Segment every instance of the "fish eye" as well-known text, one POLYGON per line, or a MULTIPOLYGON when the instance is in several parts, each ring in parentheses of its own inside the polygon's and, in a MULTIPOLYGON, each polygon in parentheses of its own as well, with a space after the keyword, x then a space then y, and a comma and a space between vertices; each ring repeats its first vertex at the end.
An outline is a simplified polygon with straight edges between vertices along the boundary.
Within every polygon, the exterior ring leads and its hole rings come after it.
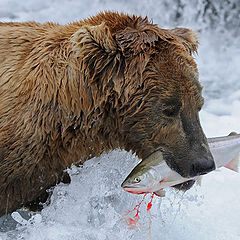
POLYGON ((133 181, 135 182, 133 183, 138 183, 142 180, 141 179, 140 177, 135 177, 133 181))

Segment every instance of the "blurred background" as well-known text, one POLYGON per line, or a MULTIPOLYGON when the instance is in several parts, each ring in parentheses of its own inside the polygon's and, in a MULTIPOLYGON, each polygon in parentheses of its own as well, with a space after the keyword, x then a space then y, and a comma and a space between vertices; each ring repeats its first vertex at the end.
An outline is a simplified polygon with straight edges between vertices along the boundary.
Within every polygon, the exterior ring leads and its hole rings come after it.
MULTIPOLYGON (((101 11, 110 10, 132 14, 146 16, 162 28, 187 27, 192 29, 199 34, 200 45, 196 59, 199 68, 200 80, 204 88, 205 105, 200 114, 201 122, 207 137, 226 135, 233 131, 240 132, 240 0, 140 0, 66 0, 0 0, 0 21, 37 21, 42 22, 51 21, 65 24, 95 15, 101 11)), ((69 170, 72 177, 72 182, 69 186, 59 185, 54 190, 50 206, 46 206, 42 212, 36 215, 29 213, 13 219, 11 216, 0 218, 0 240, 21 239, 45 240, 70 239, 91 240, 98 239, 102 240, 121 239, 147 239, 149 234, 145 223, 135 229, 128 229, 121 219, 122 214, 125 210, 133 208, 140 198, 123 192, 120 187, 122 181, 138 161, 135 155, 117 150, 98 158, 92 159, 81 169, 73 168, 69 170)), ((183 195, 169 193, 169 197, 163 199, 154 199, 152 226, 152 239, 185 240, 226 240, 240 240, 240 206, 240 179, 238 175, 228 171, 222 170, 208 175, 203 179, 202 187, 196 187, 183 195)), ((142 214, 145 220, 149 219, 147 215, 142 214)))

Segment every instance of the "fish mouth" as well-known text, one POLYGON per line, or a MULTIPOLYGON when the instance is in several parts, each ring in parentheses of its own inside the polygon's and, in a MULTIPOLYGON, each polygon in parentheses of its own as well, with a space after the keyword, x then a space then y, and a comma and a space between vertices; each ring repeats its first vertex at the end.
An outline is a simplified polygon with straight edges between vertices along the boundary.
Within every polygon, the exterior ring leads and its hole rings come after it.
POLYGON ((135 186, 125 185, 122 184, 121 186, 126 192, 129 188, 129 190, 134 189, 134 190, 137 189, 142 189, 145 187, 141 186, 143 187, 139 186, 135 186))
POLYGON ((120 186, 124 189, 136 189, 140 187, 134 186, 130 186, 121 184, 123 185, 120 186))
POLYGON ((138 190, 140 191, 138 191, 131 189, 132 190, 128 189, 124 191, 126 191, 126 192, 134 194, 145 194, 149 192, 138 190))
POLYGON ((147 191, 146 190, 141 188, 142 187, 137 186, 134 186, 124 185, 122 183, 121 187, 122 187, 124 191, 135 194, 143 194, 149 192, 147 191))

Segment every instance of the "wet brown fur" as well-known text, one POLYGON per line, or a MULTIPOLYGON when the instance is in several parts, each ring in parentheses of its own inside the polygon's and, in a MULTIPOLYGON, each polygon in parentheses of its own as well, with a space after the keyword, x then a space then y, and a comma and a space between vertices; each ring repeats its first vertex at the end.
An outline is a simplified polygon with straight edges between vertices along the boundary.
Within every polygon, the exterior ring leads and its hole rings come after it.
POLYGON ((164 30, 151 23, 145 18, 110 12, 105 12, 86 20, 65 25, 50 23, 41 24, 36 22, 16 23, 0 23, 0 212, 0 216, 13 211, 37 198, 49 188, 61 180, 63 170, 75 163, 80 164, 92 157, 116 148, 135 151, 140 158, 144 158, 157 149, 162 147, 161 143, 175 145, 180 141, 176 134, 184 135, 178 122, 170 117, 163 117, 161 111, 170 106, 167 101, 181 102, 181 109, 185 109, 192 118, 191 111, 202 106, 201 88, 198 82, 198 72, 192 54, 197 52, 198 41, 195 33, 187 29, 164 30))

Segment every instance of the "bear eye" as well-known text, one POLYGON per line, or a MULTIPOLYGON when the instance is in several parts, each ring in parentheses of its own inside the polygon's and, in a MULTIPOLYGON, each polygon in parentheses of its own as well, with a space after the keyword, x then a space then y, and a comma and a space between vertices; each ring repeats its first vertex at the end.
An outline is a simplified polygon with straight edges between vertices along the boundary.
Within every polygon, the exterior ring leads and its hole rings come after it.
POLYGON ((182 108, 182 104, 181 101, 175 100, 169 100, 163 104, 162 107, 162 113, 167 117, 174 117, 178 116, 179 113, 181 108, 182 108))
POLYGON ((168 117, 174 117, 178 115, 180 108, 167 108, 163 110, 163 114, 168 117))

